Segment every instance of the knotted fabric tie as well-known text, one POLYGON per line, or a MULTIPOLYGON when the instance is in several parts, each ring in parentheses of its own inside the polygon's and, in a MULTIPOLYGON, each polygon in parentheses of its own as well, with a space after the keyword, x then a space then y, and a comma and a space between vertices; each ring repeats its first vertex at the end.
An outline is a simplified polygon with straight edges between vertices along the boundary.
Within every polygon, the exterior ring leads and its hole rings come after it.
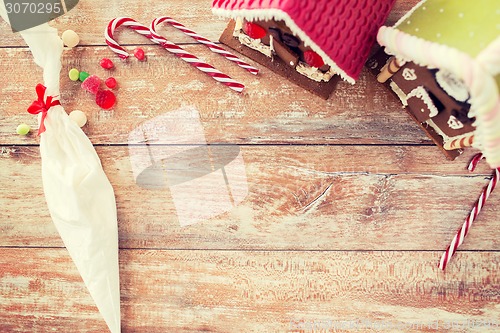
POLYGON ((59 100, 56 99, 52 96, 47 96, 44 101, 45 93, 47 88, 41 84, 36 85, 36 91, 38 99, 33 102, 28 108, 28 112, 35 115, 41 113, 42 115, 40 124, 38 132, 38 136, 46 130, 44 123, 46 117, 49 109, 54 106, 61 105, 59 100))

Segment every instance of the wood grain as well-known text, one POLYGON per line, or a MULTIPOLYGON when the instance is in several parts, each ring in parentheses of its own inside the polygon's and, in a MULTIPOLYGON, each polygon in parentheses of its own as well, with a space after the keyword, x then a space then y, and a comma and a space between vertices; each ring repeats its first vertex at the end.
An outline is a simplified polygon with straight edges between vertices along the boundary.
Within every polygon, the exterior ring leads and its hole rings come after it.
MULTIPOLYGON (((181 0, 157 2, 82 0, 74 10, 52 22, 61 32, 69 28, 78 32, 83 44, 62 54, 61 101, 68 112, 78 108, 86 112, 90 121, 84 130, 94 144, 116 193, 119 223, 122 333, 207 332, 227 333, 232 332, 353 332, 341 325, 357 323, 359 332, 499 332, 500 321, 500 240, 498 226, 500 196, 494 192, 459 251, 444 273, 436 267, 440 256, 492 174, 483 162, 472 175, 464 168, 474 152, 468 151, 455 162, 447 161, 403 111, 399 102, 365 70, 355 87, 341 82, 330 100, 323 101, 264 69, 256 78, 171 28, 160 28, 167 37, 248 86, 242 95, 233 92, 131 31, 118 31, 117 38, 129 51, 141 44, 149 59, 145 62, 119 62, 104 44, 103 31, 109 20, 117 16, 130 16, 146 24, 159 15, 168 15, 208 38, 217 40, 227 21, 211 15, 209 0, 181 0), (135 182, 129 152, 129 133, 146 121, 168 114, 172 123, 178 123, 172 112, 187 105, 197 109, 213 162, 216 150, 222 159, 230 160, 235 150, 241 152, 248 193, 235 208, 197 224, 181 228, 172 187, 146 189, 135 182), (72 66, 104 78, 113 75, 119 82, 117 107, 111 111, 100 110, 89 95, 66 76, 72 66), (97 65, 102 57, 115 59, 116 69, 108 73, 97 65), (489 322, 491 327, 477 326, 489 322)), ((15 127, 24 121, 36 129, 36 119, 25 111, 35 97, 34 87, 43 77, 20 35, 11 33, 2 20, 0 28, 0 131, 0 332, 108 332, 106 327, 52 223, 43 195, 38 139, 35 135, 15 136, 15 127)), ((148 144, 132 141, 145 154, 168 147, 182 150, 205 144, 205 140, 193 139, 179 147, 162 136, 148 144)), ((218 197, 224 192, 219 182, 212 182, 192 194, 192 199, 218 197)), ((387 21, 392 25, 419 0, 398 0, 387 21)), ((203 157, 190 154, 193 164, 203 157)), ((180 180, 190 173, 176 173, 180 180)))
MULTIPOLYGON (((141 63, 131 60, 127 63, 116 63, 116 69, 111 73, 118 81, 117 104, 113 110, 102 110, 96 105, 92 95, 81 89, 79 84, 69 80, 67 73, 73 66, 104 78, 111 74, 98 66, 101 57, 111 56, 111 51, 105 47, 82 48, 64 53, 61 77, 61 100, 67 112, 78 109, 86 113, 90 122, 85 131, 94 144, 127 143, 129 132, 142 122, 189 105, 199 110, 207 142, 258 144, 266 143, 327 144, 358 144, 431 143, 408 116, 397 99, 364 70, 357 85, 340 82, 336 90, 328 101, 315 96, 263 68, 257 78, 201 46, 187 46, 186 50, 201 55, 210 63, 246 85, 246 91, 241 95, 222 85, 174 56, 155 46, 144 47, 149 60, 141 63)), ((3 82, 0 87, 3 97, 0 106, 4 111, 0 115, 0 144, 33 144, 37 141, 13 135, 18 124, 24 122, 37 129, 37 118, 27 113, 26 109, 35 97, 34 88, 41 79, 41 72, 32 61, 29 51, 22 49, 0 49, 0 57, 3 63, 0 71, 20 80, 3 82)))
MULTIPOLYGON (((122 333, 136 332, 312 332, 295 328, 314 322, 330 325, 342 325, 342 321, 371 322, 372 327, 360 327, 359 332, 374 332, 376 325, 386 325, 383 332, 435 332, 427 325, 440 325, 439 332, 497 332, 500 324, 498 313, 500 257, 500 253, 465 252, 458 255, 460 259, 453 262, 445 274, 432 263, 438 252, 357 252, 335 251, 331 252, 271 251, 191 251, 121 250, 120 254, 122 333), (490 328, 463 329, 456 325, 467 325, 467 321, 489 321, 497 325, 490 328), (394 329, 405 324, 421 325, 408 330, 394 329), (446 329, 446 323, 456 323, 453 329, 446 329)), ((0 249, 1 264, 0 275, 0 332, 47 332, 51 331, 104 332, 106 329, 65 249, 5 249, 0 249)))
MULTIPOLYGON (((435 147, 380 147, 374 148, 362 146, 242 146, 241 150, 248 183, 248 194, 240 204, 226 213, 189 227, 180 227, 178 215, 172 195, 173 187, 154 190, 140 188, 133 179, 128 147, 97 147, 105 171, 114 187, 118 206, 120 244, 121 248, 244 249, 263 249, 434 250, 445 249, 457 228, 461 225, 491 173, 484 164, 472 175, 461 165, 447 161, 435 147)), ((0 212, 1 246, 58 246, 62 245, 49 216, 41 187, 39 153, 36 147, 3 147, 5 152, 0 160, 0 200, 7 203, 0 212)), ((464 249, 499 250, 500 244, 496 226, 500 196, 494 192, 463 246, 464 249)), ((186 205, 216 195, 223 182, 197 189, 186 205)), ((221 202, 226 197, 219 194, 221 202)))

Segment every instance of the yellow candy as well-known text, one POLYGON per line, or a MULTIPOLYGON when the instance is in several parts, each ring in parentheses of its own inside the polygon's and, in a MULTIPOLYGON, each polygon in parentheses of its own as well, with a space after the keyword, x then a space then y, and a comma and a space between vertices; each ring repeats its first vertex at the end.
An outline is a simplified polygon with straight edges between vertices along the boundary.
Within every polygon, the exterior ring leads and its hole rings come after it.
POLYGON ((79 76, 80 72, 75 68, 71 68, 69 72, 69 76, 70 80, 74 81, 78 81, 79 80, 79 76))
POLYGON ((17 134, 22 135, 26 135, 30 132, 30 128, 31 129, 29 125, 23 123, 19 125, 18 125, 16 129, 17 134))
POLYGON ((71 30, 67 30, 63 32, 61 37, 64 44, 65 45, 70 48, 72 48, 79 44, 79 37, 77 33, 75 31, 71 30))

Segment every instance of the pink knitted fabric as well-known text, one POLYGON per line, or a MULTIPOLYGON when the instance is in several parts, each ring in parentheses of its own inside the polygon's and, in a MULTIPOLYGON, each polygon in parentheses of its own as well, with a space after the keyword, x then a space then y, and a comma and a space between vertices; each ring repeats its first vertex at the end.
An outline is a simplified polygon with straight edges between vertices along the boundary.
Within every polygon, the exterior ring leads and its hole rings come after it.
POLYGON ((366 61, 377 34, 379 27, 383 25, 395 1, 394 0, 267 0, 213 0, 212 9, 226 10, 220 14, 231 17, 245 17, 243 10, 255 12, 256 17, 270 9, 277 10, 287 14, 300 29, 340 68, 349 76, 354 79, 358 78, 363 66, 366 61))

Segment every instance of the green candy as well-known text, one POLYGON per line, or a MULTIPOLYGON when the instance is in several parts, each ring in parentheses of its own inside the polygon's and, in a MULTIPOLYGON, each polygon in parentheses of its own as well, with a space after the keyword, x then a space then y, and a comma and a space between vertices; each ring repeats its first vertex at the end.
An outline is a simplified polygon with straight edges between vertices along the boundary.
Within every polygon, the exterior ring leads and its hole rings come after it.
POLYGON ((19 125, 18 125, 16 129, 17 134, 22 135, 26 135, 30 132, 30 128, 31 129, 29 125, 23 123, 19 125))
POLYGON ((69 76, 70 80, 75 81, 79 80, 80 74, 80 72, 75 68, 71 68, 69 72, 69 76))
POLYGON ((79 80, 83 82, 84 81, 89 77, 89 73, 83 71, 79 73, 79 80))

